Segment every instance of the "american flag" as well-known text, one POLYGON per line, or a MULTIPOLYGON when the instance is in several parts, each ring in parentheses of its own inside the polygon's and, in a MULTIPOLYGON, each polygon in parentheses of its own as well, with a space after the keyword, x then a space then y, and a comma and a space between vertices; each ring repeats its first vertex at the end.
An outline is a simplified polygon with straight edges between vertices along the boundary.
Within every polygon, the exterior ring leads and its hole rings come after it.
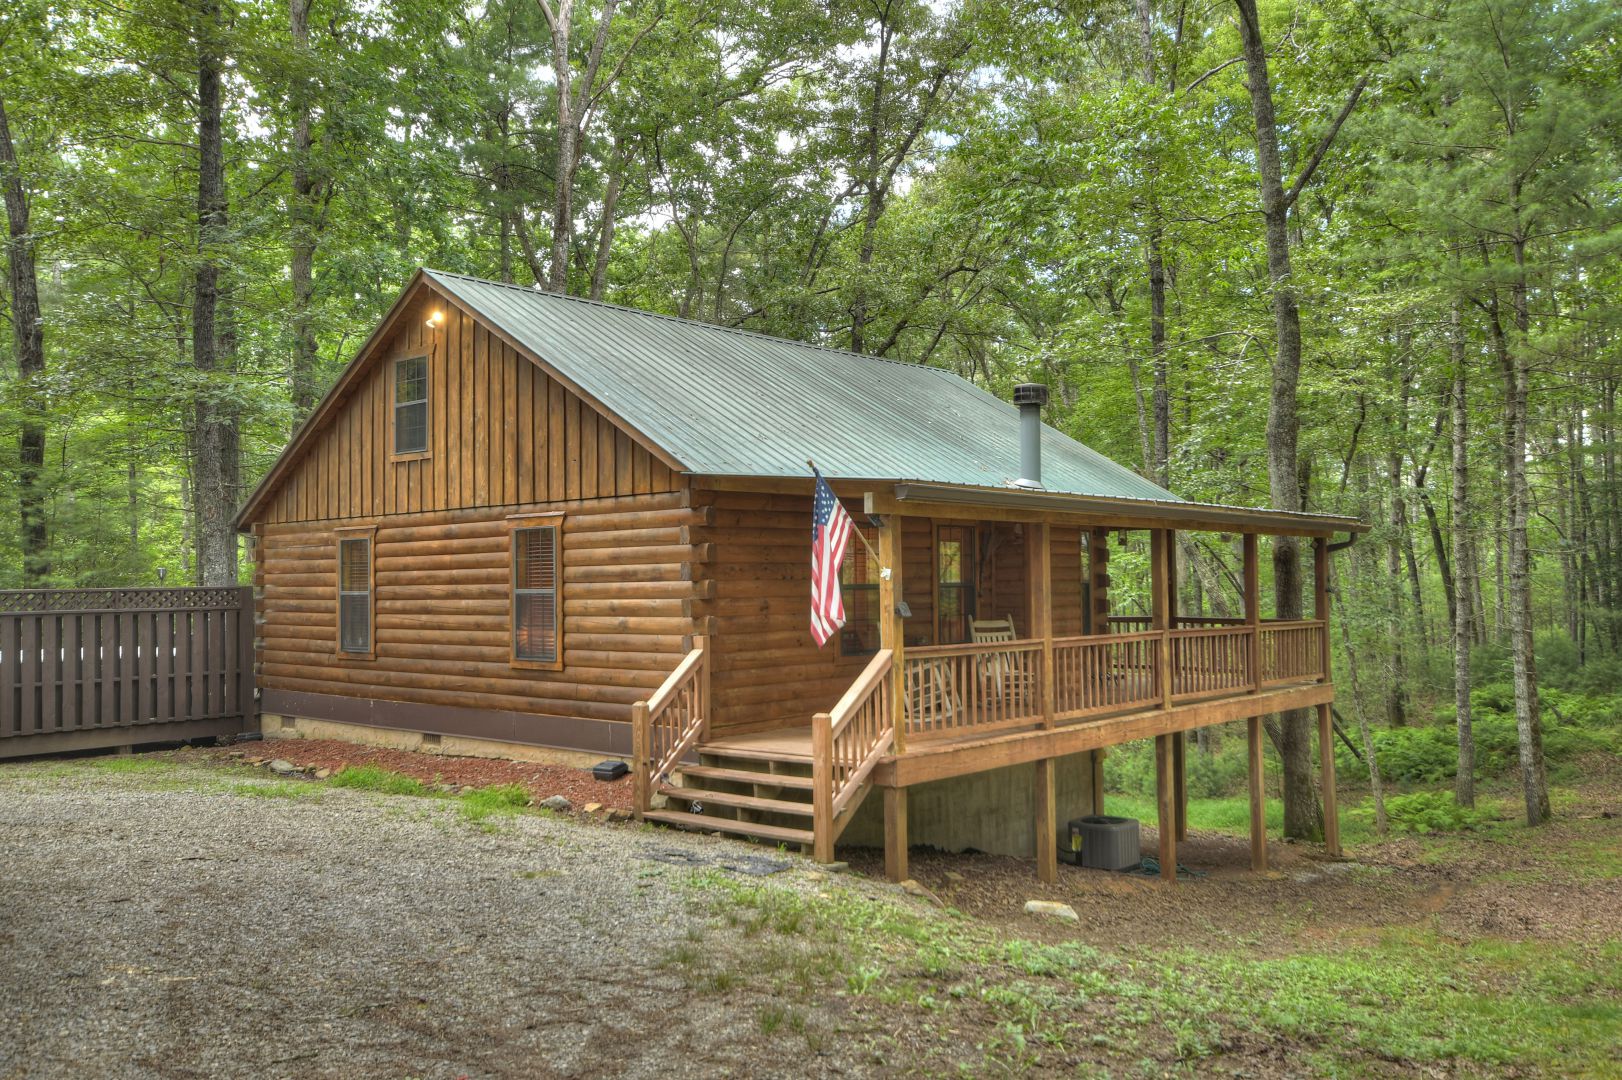
POLYGON ((817 470, 813 512, 811 631, 820 648, 846 621, 839 579, 840 570, 854 526, 852 520, 821 474, 817 470))

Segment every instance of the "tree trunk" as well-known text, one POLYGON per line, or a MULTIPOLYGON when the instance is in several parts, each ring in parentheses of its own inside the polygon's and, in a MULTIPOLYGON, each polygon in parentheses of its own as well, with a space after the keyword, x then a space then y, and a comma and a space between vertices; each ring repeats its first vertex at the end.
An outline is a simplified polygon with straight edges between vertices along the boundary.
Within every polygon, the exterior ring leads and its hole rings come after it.
POLYGON ((19 467, 17 479, 24 584, 33 588, 45 584, 51 572, 43 473, 46 439, 45 408, 40 389, 45 370, 43 323, 35 263, 35 241, 30 229, 30 211, 11 134, 4 96, 0 96, 0 178, 3 182, 8 231, 6 246, 14 348, 21 391, 21 419, 19 437, 19 467))
POLYGON ((218 319, 222 249, 227 241, 227 208, 224 165, 222 79, 223 58, 222 19, 217 0, 201 0, 197 30, 199 179, 198 184, 198 260, 195 278, 192 320, 193 364, 199 378, 193 412, 193 487, 197 522, 198 582, 206 586, 231 586, 238 582, 237 539, 233 523, 236 495, 232 478, 236 471, 237 433, 228 396, 221 393, 218 376, 221 347, 218 319))
POLYGON ((623 138, 616 134, 611 163, 603 198, 602 215, 596 254, 591 277, 589 299, 600 300, 604 292, 616 226, 616 214, 626 160, 623 138))
POLYGON ((1391 677, 1387 685, 1387 721, 1393 727, 1405 727, 1407 720, 1407 676, 1402 615, 1401 573, 1402 569, 1401 535, 1407 529, 1406 506, 1401 494, 1402 454, 1394 450, 1388 454, 1387 471, 1391 492, 1389 508, 1386 569, 1389 644, 1391 649, 1391 677))
MULTIPOLYGON (((1153 478, 1163 487, 1169 485, 1169 439, 1170 417, 1169 376, 1165 329, 1166 277, 1162 251, 1162 231, 1158 201, 1151 190, 1148 212, 1148 232, 1145 257, 1150 299, 1150 349, 1152 380, 1153 433, 1151 470, 1153 478)), ((1136 0, 1143 56, 1142 80, 1151 87, 1156 85, 1152 0, 1136 0)))
MULTIPOLYGON (((1461 307, 1456 300, 1452 305, 1450 350, 1453 364, 1451 406, 1451 461, 1454 564, 1463 568, 1468 558, 1468 436, 1467 385, 1461 307)), ((1470 655, 1473 633, 1470 611, 1461 589, 1460 601, 1454 609, 1453 638, 1458 759, 1455 788, 1456 800, 1460 806, 1473 807, 1475 754, 1470 696, 1471 688, 1470 655)))
MULTIPOLYGON (((1260 201, 1263 217, 1277 341, 1272 364, 1272 380, 1267 423, 1268 472, 1271 501, 1275 509, 1298 512, 1302 507, 1297 448, 1298 430, 1297 396, 1301 359, 1301 338, 1298 308, 1293 287, 1288 228, 1288 210, 1266 56, 1254 0, 1236 0, 1250 97, 1255 121, 1260 201)), ((1280 755, 1283 768, 1284 835, 1302 840, 1322 837, 1322 814, 1314 784, 1311 756, 1312 713, 1303 709, 1284 713, 1280 725, 1280 755)), ((1276 614, 1279 619, 1300 619, 1303 610, 1299 540, 1282 535, 1274 540, 1273 556, 1276 614)))
POLYGON ((1524 239, 1517 235, 1512 245, 1517 274, 1511 290, 1517 333, 1516 348, 1508 350, 1505 377, 1506 477, 1509 490, 1509 611, 1519 756, 1528 825, 1536 825, 1548 820, 1550 813, 1542 745, 1539 699, 1535 664, 1529 535, 1530 495, 1526 472, 1529 386, 1528 352, 1529 314, 1524 257, 1524 239))
POLYGON ((311 0, 289 0, 289 26, 296 68, 290 91, 294 118, 291 172, 290 279, 291 283, 293 350, 291 378, 295 423, 303 420, 313 409, 317 398, 315 375, 317 343, 313 322, 313 269, 317 231, 315 193, 317 185, 312 173, 312 109, 309 73, 309 38, 307 21, 311 0))

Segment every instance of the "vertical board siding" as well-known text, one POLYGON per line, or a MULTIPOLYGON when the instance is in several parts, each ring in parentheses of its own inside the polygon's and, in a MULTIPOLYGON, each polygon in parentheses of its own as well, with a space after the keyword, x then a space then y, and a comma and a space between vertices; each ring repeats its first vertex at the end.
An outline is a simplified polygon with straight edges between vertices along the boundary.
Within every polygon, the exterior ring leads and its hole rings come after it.
POLYGON ((666 493, 680 490, 685 479, 470 316, 444 304, 445 324, 431 333, 424 323, 431 305, 420 303, 404 316, 394 337, 378 345, 369 370, 356 382, 326 425, 315 433, 266 506, 263 520, 269 524, 373 518, 451 510, 666 493), (392 460, 393 360, 423 352, 429 356, 429 449, 426 455, 392 460))
POLYGON ((600 720, 629 720, 631 704, 652 694, 691 646, 696 598, 691 531, 697 517, 683 491, 634 497, 402 515, 378 520, 374 543, 375 659, 340 657, 335 647, 337 596, 337 535, 329 522, 264 525, 258 551, 264 583, 261 601, 260 685, 265 688, 458 707, 486 708, 600 720), (509 513, 563 511, 561 593, 564 663, 559 671, 514 667, 511 662, 511 565, 509 513))

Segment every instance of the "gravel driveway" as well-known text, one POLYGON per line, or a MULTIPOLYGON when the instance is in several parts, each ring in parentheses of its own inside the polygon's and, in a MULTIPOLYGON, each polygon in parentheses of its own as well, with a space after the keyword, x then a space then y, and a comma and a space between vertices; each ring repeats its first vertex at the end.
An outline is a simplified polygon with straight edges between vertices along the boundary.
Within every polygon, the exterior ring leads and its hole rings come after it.
POLYGON ((323 788, 302 797, 251 796, 252 783, 186 767, 128 771, 36 762, 0 768, 0 1078, 64 1076, 444 1077, 521 1076, 795 1076, 865 1072, 853 1040, 841 1036, 837 998, 816 1007, 811 1022, 830 1034, 813 1053, 803 1039, 763 1034, 756 1002, 735 994, 695 993, 661 960, 678 947, 749 947, 695 899, 684 858, 702 864, 768 854, 793 866, 762 880, 783 889, 869 888, 855 879, 820 882, 802 859, 714 838, 525 814, 483 828, 462 818, 455 803, 323 788))

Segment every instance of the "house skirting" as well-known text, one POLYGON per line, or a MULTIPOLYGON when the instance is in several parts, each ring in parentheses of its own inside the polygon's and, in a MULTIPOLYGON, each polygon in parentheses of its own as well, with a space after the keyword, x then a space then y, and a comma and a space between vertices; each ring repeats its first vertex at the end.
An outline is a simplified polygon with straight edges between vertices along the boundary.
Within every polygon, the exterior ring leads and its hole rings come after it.
POLYGON ((325 738, 396 749, 585 766, 607 758, 627 758, 631 750, 629 723, 502 711, 432 706, 386 700, 272 690, 264 690, 261 703, 261 729, 266 738, 325 738))
MULTIPOLYGON (((908 844, 956 852, 970 850, 1027 858, 1036 855, 1034 785, 1035 767, 1025 763, 908 787, 908 844)), ((1058 829, 1062 837, 1066 821, 1093 813, 1092 764, 1087 752, 1054 759, 1058 829)), ((876 791, 862 805, 839 839, 840 846, 884 847, 882 795, 876 791)))

